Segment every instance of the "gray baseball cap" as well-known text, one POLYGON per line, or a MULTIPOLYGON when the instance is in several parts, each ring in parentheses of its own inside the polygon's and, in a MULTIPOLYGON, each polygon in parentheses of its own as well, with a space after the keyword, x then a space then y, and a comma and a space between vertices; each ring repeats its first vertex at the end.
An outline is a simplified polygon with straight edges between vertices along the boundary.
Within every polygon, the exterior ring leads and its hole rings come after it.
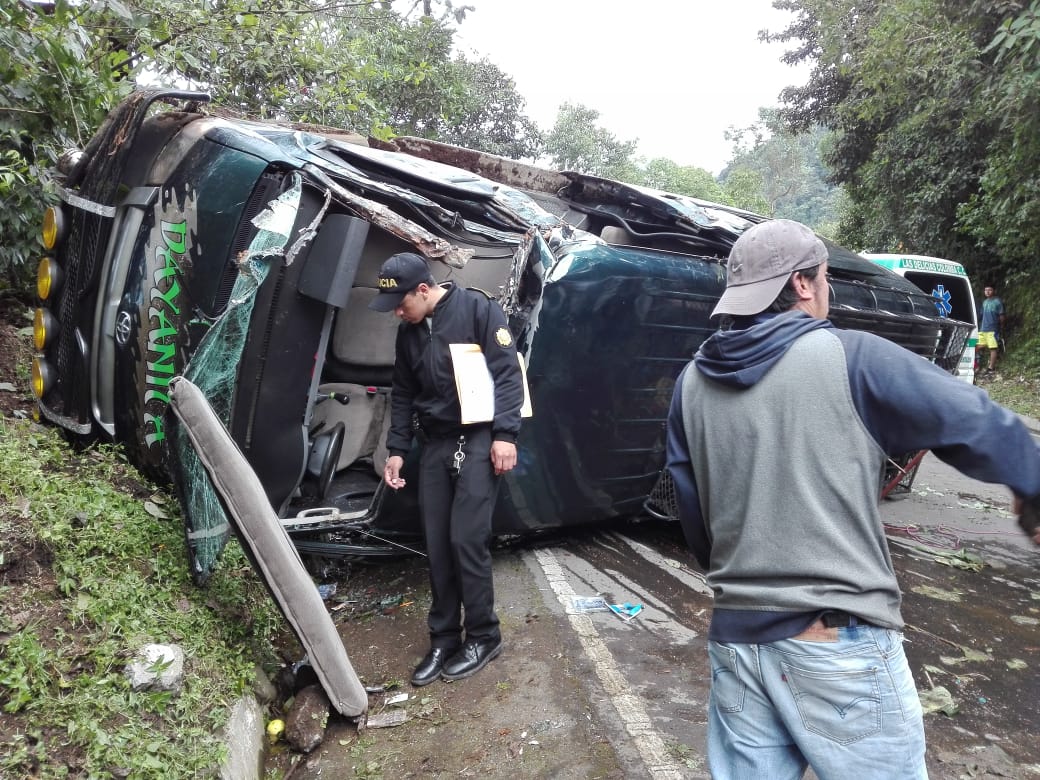
POLYGON ((710 316, 728 314, 738 316, 748 316, 762 312, 772 304, 793 272, 821 265, 828 259, 828 251, 822 240, 803 224, 791 220, 775 219, 754 225, 742 234, 732 246, 727 262, 727 287, 710 316))

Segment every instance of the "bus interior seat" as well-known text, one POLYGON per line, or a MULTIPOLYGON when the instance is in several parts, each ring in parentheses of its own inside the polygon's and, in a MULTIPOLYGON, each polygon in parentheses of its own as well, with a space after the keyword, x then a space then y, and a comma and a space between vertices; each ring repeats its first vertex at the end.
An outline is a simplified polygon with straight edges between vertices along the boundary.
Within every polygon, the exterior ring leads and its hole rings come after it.
POLYGON ((334 392, 337 397, 347 398, 346 404, 334 399, 326 399, 315 405, 310 428, 316 432, 329 429, 342 422, 344 426, 344 436, 336 471, 345 469, 361 458, 373 455, 380 444, 381 431, 384 426, 384 418, 388 418, 388 392, 383 389, 348 383, 327 383, 319 386, 319 393, 322 397, 334 392))
POLYGON ((338 312, 331 339, 331 353, 335 367, 330 376, 342 381, 388 387, 391 382, 395 351, 396 332, 400 321, 390 313, 374 311, 367 306, 378 293, 377 289, 369 287, 353 287, 348 307, 338 312))
POLYGON ((634 245, 634 238, 628 231, 623 228, 611 225, 603 227, 600 233, 600 237, 609 244, 614 245, 634 245))

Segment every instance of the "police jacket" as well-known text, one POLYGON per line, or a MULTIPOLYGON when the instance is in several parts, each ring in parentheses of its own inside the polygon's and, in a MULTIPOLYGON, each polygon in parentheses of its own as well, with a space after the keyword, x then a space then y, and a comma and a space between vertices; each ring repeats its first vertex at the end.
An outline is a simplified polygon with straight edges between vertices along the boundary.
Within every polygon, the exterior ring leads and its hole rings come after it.
POLYGON ((681 525, 716 597, 709 638, 726 642, 770 642, 799 634, 824 610, 842 610, 878 626, 901 629, 900 592, 888 550, 879 509, 880 477, 887 453, 900 454, 924 449, 976 480, 1006 484, 1025 499, 1040 494, 1040 450, 1016 415, 989 400, 985 392, 954 377, 913 353, 870 333, 843 330, 797 311, 778 315, 759 315, 746 327, 718 333, 707 339, 677 382, 667 428, 667 467, 675 483, 681 525))
POLYGON ((413 436, 412 417, 417 416, 421 429, 429 436, 452 436, 464 432, 449 345, 454 344, 476 344, 481 347, 495 385, 495 412, 491 425, 494 440, 514 442, 519 432, 524 391, 522 377, 515 348, 504 313, 497 303, 481 292, 459 287, 453 283, 445 283, 446 293, 438 302, 432 316, 417 324, 401 323, 396 338, 396 354, 391 397, 391 423, 386 443, 390 454, 404 456, 410 449, 413 436))

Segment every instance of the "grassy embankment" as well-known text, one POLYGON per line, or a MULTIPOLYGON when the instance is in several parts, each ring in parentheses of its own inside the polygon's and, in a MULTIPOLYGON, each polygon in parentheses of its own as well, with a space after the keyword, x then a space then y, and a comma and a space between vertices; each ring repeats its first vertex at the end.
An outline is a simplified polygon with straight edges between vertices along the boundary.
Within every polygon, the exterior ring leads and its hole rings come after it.
POLYGON ((55 429, 8 417, 0 419, 0 746, 0 777, 178 778, 211 776, 223 759, 220 735, 234 699, 251 689, 257 662, 273 671, 279 662, 273 648, 286 626, 236 543, 228 546, 220 569, 205 590, 190 582, 182 524, 173 499, 142 479, 113 448, 103 447, 74 452, 55 429), (184 688, 179 694, 131 691, 123 672, 131 654, 146 643, 178 643, 186 652, 184 688))

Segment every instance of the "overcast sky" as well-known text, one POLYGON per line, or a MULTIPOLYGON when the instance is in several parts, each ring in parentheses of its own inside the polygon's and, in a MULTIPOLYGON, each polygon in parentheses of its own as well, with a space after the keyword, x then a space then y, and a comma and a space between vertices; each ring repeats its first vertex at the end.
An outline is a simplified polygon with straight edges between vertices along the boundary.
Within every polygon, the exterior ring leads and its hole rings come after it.
POLYGON ((786 46, 758 42, 759 30, 777 32, 787 27, 794 15, 773 9, 770 0, 529 0, 459 0, 474 7, 457 30, 457 46, 468 55, 485 56, 514 78, 519 92, 526 98, 528 114, 546 131, 554 124, 558 106, 565 101, 580 103, 601 113, 598 124, 622 140, 639 139, 637 154, 650 158, 662 156, 718 174, 730 157, 731 147, 723 137, 729 126, 746 127, 757 120, 759 107, 776 106, 781 88, 806 82, 808 68, 791 68, 778 60, 786 46))

